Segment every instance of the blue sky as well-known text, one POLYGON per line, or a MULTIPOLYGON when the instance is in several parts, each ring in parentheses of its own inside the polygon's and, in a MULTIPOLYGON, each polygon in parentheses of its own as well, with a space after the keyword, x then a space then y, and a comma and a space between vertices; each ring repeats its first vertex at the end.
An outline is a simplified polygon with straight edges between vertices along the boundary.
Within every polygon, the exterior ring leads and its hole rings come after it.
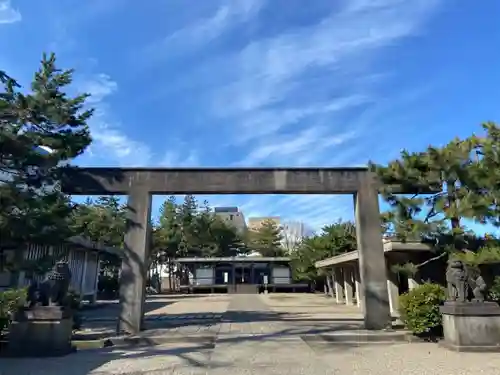
MULTIPOLYGON (((0 67, 24 83, 29 82, 43 51, 56 51, 61 66, 76 68, 74 90, 92 93, 91 104, 98 110, 90 125, 94 141, 89 151, 77 161, 81 165, 104 166, 354 166, 366 164, 369 159, 384 162, 396 157, 403 147, 416 152, 429 144, 442 144, 456 136, 466 136, 479 129, 480 123, 487 120, 500 121, 500 28, 496 27, 500 10, 500 1, 416 0, 176 0, 137 1, 123 0, 11 0, 0 0, 0 67)), ((341 217, 352 218, 352 198, 345 196, 213 196, 208 199, 214 205, 239 205, 247 216, 279 215, 285 218, 303 220, 315 228, 341 217)), ((163 199, 157 196, 154 203, 156 209, 163 199)))

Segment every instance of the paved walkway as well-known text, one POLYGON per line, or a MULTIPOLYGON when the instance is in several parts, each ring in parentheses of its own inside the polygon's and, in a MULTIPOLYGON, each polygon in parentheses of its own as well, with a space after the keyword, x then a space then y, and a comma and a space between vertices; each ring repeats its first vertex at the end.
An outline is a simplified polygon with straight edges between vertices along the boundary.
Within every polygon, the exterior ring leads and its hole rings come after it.
MULTIPOLYGON (((191 295, 150 296, 146 302, 145 313, 145 324, 148 334, 167 334, 171 336, 183 336, 197 334, 211 333, 218 330, 218 324, 227 308, 230 300, 227 295, 191 295)), ((111 333, 116 331, 118 321, 119 309, 118 301, 112 301, 104 306, 83 312, 83 329, 76 334, 81 337, 92 336, 97 332, 104 332, 111 333)))
POLYGON ((211 322, 213 341, 199 341, 185 332, 186 341, 145 348, 96 350, 82 352, 59 359, 0 359, 0 375, 46 375, 67 374, 76 375, 133 374, 156 375, 166 374, 187 375, 237 375, 248 374, 271 375, 285 374, 290 375, 337 375, 480 375, 499 374, 500 356, 496 354, 459 354, 450 352, 429 343, 386 345, 355 347, 332 345, 326 342, 306 340, 311 335, 342 329, 356 329, 360 323, 360 315, 357 309, 334 305, 331 299, 315 295, 287 295, 274 294, 265 296, 250 295, 218 296, 205 296, 176 302, 164 307, 162 314, 207 314, 212 310, 216 316, 223 309, 222 319, 211 322))

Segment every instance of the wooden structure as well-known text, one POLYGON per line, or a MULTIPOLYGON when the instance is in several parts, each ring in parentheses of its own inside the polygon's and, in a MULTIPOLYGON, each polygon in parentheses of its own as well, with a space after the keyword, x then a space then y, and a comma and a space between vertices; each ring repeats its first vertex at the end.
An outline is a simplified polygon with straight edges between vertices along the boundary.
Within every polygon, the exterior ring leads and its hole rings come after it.
MULTIPOLYGON (((72 275, 70 289, 80 295, 81 299, 92 303, 96 300, 98 279, 100 267, 100 255, 104 252, 118 256, 118 250, 100 245, 87 240, 81 237, 72 237, 59 246, 42 246, 34 244, 28 244, 22 254, 23 260, 32 261, 40 260, 48 256, 52 256, 56 259, 64 260, 68 261, 72 275)), ((5 249, 1 255, 2 261, 0 264, 0 289, 28 286, 31 279, 40 280, 44 278, 44 275, 29 275, 23 271, 14 273, 5 269, 3 265, 13 260, 18 249, 5 249)))
POLYGON ((193 293, 199 292, 240 293, 257 293, 266 290, 270 292, 292 292, 309 290, 308 284, 293 283, 290 266, 290 257, 252 257, 238 256, 233 257, 191 258, 180 258, 175 261, 181 267, 189 270, 189 277, 181 283, 180 289, 193 293))
MULTIPOLYGON (((385 269, 387 288, 387 297, 392 315, 398 315, 399 297, 400 293, 404 292, 420 284, 423 279, 436 279, 435 274, 441 271, 444 273, 444 269, 438 261, 428 266, 425 275, 419 274, 409 277, 399 274, 394 273, 391 269, 393 265, 411 262, 420 263, 433 255, 431 247, 429 245, 419 242, 401 242, 384 239, 383 242, 385 261, 385 269), (438 265, 437 270, 428 268, 438 265)), ((361 282, 361 278, 359 272, 359 263, 360 259, 359 252, 355 250, 319 261, 314 264, 316 268, 326 271, 326 292, 336 298, 336 302, 341 304, 352 305, 357 304, 360 308, 364 309, 361 282)))

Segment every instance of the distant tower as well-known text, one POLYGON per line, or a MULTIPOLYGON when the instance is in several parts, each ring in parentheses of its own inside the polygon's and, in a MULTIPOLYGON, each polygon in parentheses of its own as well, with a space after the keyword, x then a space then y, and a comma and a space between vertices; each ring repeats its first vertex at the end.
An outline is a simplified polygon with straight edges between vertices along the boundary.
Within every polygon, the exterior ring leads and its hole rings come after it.
POLYGON ((239 211, 238 207, 215 207, 214 210, 215 215, 225 221, 229 225, 233 226, 239 233, 243 233, 247 228, 245 220, 243 213, 239 211))

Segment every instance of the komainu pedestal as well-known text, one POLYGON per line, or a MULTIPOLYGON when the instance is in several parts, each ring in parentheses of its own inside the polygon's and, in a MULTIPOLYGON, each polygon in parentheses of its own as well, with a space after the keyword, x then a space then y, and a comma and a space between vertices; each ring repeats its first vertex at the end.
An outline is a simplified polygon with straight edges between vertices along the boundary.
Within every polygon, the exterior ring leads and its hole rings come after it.
POLYGON ((491 302, 447 302, 440 308, 442 315, 443 323, 444 339, 440 344, 449 349, 457 351, 483 352, 500 351, 500 307, 497 303, 491 302))
POLYGON ((485 281, 479 272, 469 269, 462 261, 450 261, 446 274, 448 289, 448 299, 440 309, 442 316, 444 339, 441 345, 452 350, 481 352, 488 351, 500 351, 500 306, 495 302, 485 301, 487 287, 485 281))
POLYGON ((74 351, 71 343, 73 320, 72 312, 64 307, 58 306, 37 306, 29 309, 22 309, 17 312, 9 328, 8 355, 19 357, 36 357, 59 356, 66 355, 74 351))
POLYGON ((7 349, 7 354, 11 356, 32 357, 60 356, 68 354, 74 351, 71 344, 73 321, 73 316, 68 297, 68 289, 71 278, 71 273, 67 263, 61 261, 56 263, 53 269, 41 283, 32 283, 28 290, 27 302, 28 306, 23 307, 14 313, 9 329, 7 349))

